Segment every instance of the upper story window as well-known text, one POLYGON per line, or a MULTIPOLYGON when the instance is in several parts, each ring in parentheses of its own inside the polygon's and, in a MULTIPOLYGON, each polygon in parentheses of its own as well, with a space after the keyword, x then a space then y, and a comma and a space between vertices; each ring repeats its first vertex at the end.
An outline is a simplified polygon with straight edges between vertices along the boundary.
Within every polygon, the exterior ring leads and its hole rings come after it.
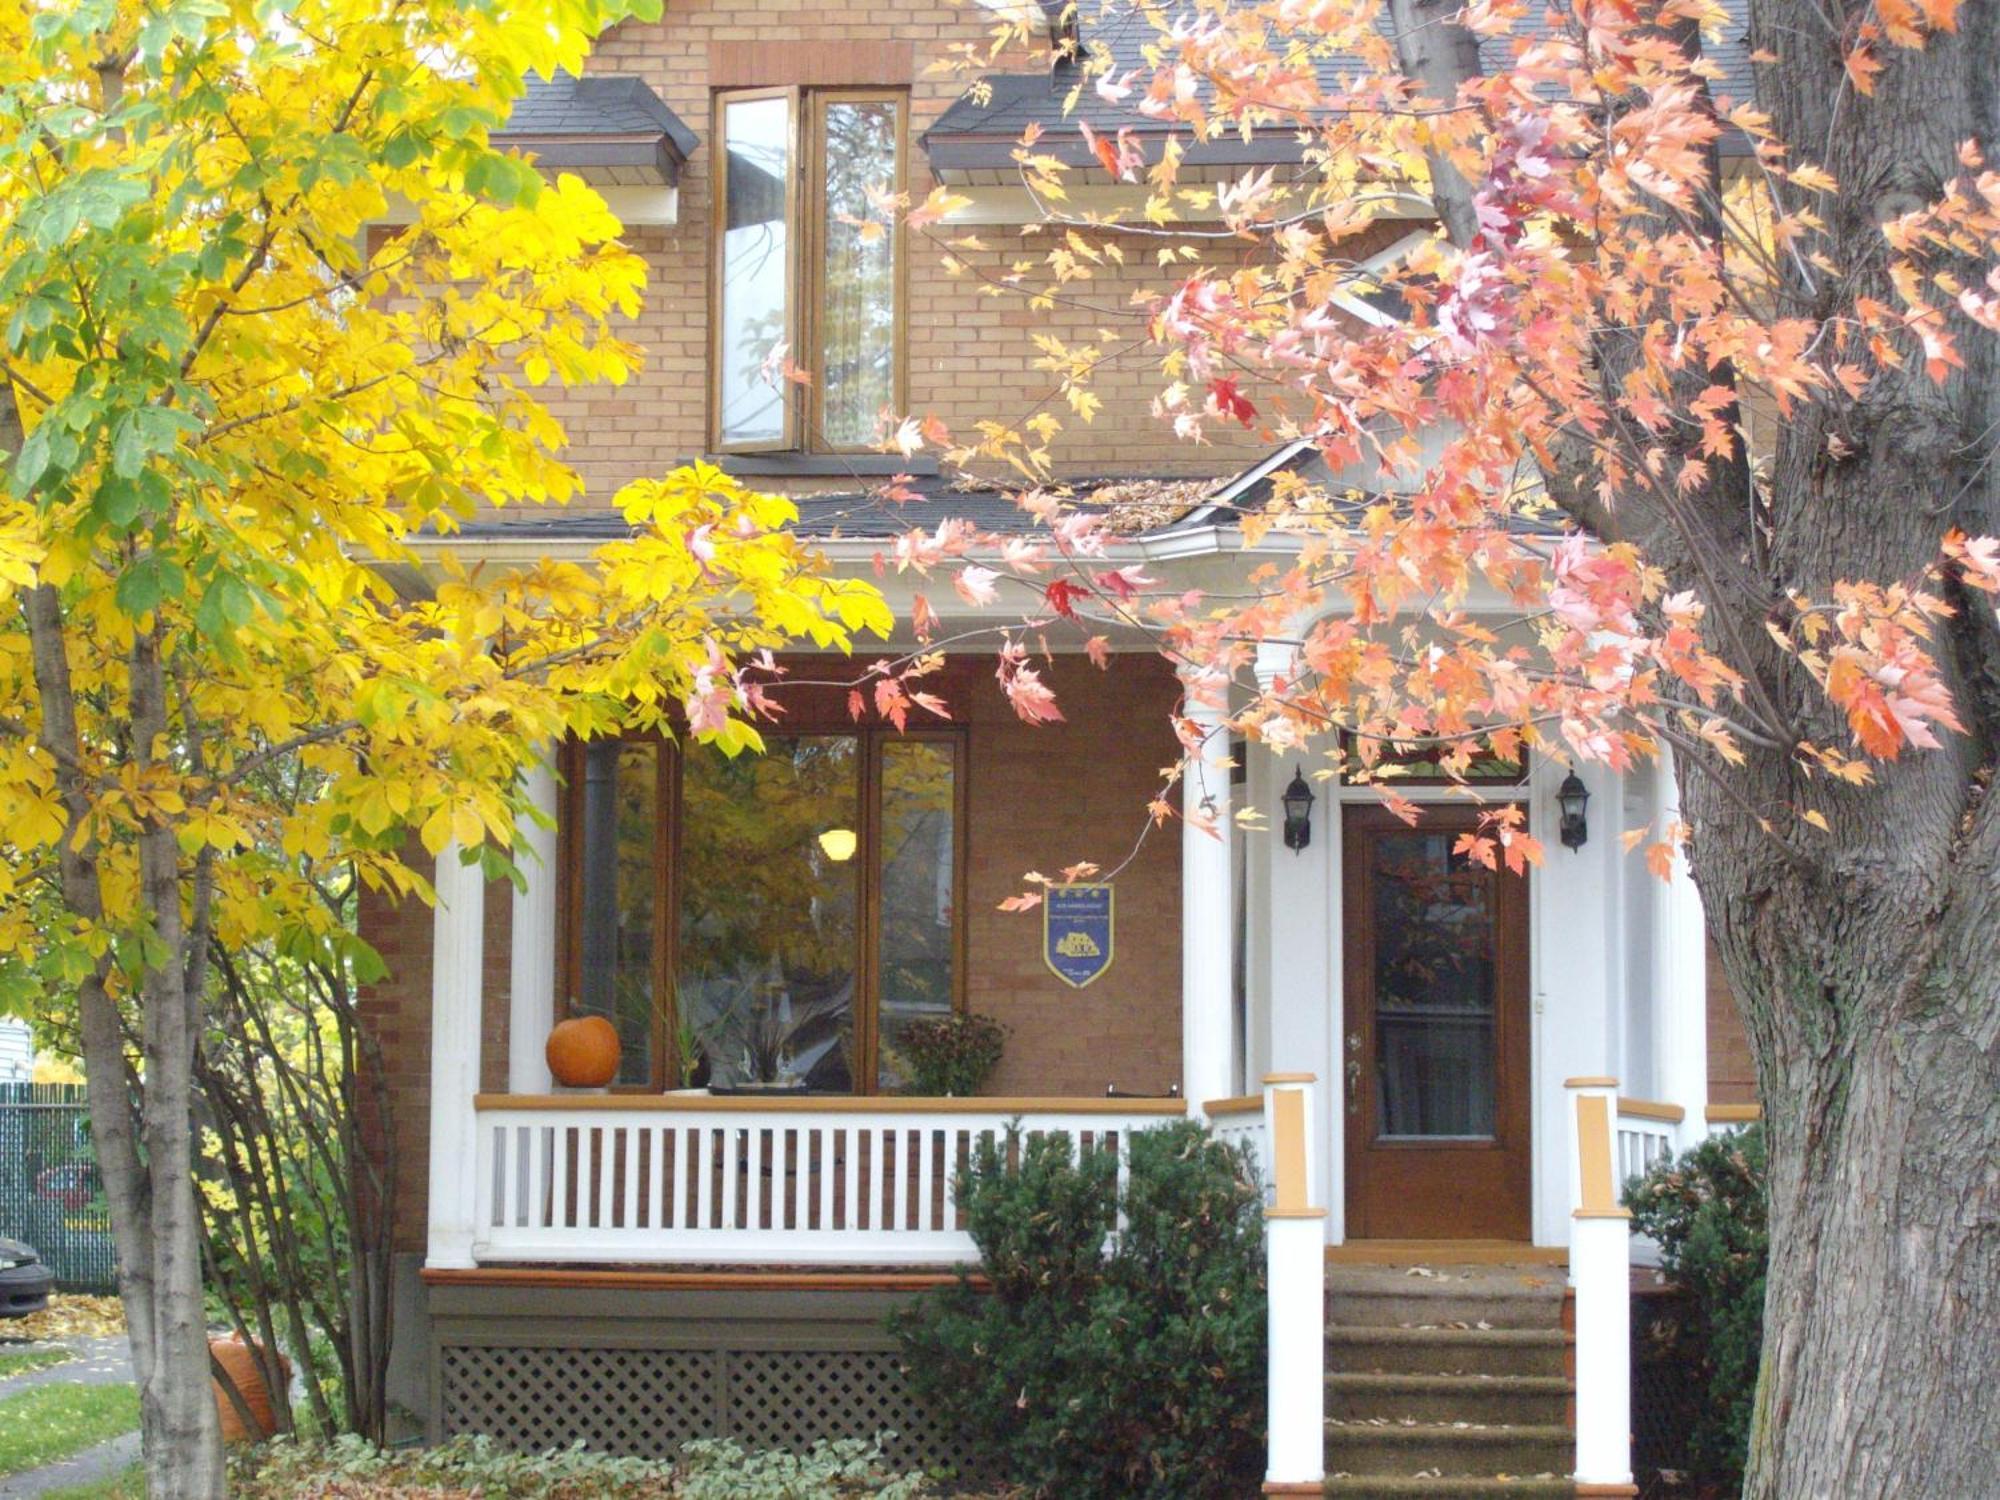
POLYGON ((876 198, 902 190, 907 98, 893 91, 784 88, 723 92, 716 97, 716 199, 711 410, 713 447, 718 451, 853 450, 873 445, 882 409, 901 410, 903 399, 901 234, 876 198), (810 379, 804 384, 770 375, 772 350, 782 344, 810 379))

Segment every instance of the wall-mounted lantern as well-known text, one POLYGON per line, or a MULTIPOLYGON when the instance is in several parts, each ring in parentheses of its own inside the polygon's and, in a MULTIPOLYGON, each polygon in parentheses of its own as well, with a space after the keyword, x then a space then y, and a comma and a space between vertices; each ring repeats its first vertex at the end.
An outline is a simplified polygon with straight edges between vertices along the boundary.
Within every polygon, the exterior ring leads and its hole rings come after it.
POLYGON ((818 836, 818 842, 825 855, 834 863, 844 863, 853 857, 858 847, 858 837, 854 830, 837 827, 822 831, 818 836))
POLYGON ((1582 780, 1572 770, 1557 789, 1557 800, 1560 810, 1559 836, 1561 844, 1572 850, 1578 850, 1587 842, 1588 834, 1586 811, 1590 795, 1582 780))
POLYGON ((1315 797, 1300 769, 1295 769, 1295 776, 1281 797, 1284 812, 1283 839, 1286 847, 1297 853, 1309 846, 1311 833, 1310 816, 1315 797))

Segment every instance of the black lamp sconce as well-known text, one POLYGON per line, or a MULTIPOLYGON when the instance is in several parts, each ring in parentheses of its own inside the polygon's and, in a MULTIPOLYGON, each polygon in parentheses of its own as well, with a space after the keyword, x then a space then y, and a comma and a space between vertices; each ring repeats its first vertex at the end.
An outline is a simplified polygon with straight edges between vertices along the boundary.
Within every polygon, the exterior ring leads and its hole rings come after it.
POLYGON ((1558 788, 1556 796, 1560 810, 1559 837, 1562 844, 1573 851, 1584 847, 1588 837, 1586 810, 1590 795, 1580 778, 1572 770, 1558 788))
POLYGON ((1282 795, 1281 799, 1284 812, 1283 839, 1286 847, 1296 853, 1309 847, 1311 835, 1310 815, 1315 796, 1302 774, 1302 769, 1295 768, 1295 776, 1282 795))

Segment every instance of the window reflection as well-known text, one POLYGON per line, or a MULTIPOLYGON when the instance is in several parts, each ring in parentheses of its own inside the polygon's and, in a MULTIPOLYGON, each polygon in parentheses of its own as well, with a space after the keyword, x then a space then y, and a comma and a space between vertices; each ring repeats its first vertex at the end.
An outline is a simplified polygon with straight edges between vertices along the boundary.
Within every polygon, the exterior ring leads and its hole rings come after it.
POLYGON ((954 870, 955 759, 952 744, 935 741, 885 741, 882 748, 881 837, 881 925, 879 955, 880 1045, 878 1088, 892 1091, 905 1081, 894 1052, 900 1026, 916 1016, 949 1014, 953 1006, 956 956, 954 937, 954 870))
POLYGON ((685 751, 682 778, 677 995, 679 1010, 709 1058, 711 1083, 725 1085, 801 1080, 817 1090, 845 1091, 851 1088, 860 864, 832 858, 820 840, 824 831, 857 828, 860 815, 858 741, 852 736, 767 736, 767 753, 730 758, 699 744, 685 751))
POLYGON ((650 1050, 654 1010, 654 863, 658 747, 651 743, 603 742, 586 746, 583 756, 583 815, 582 922, 579 1011, 609 1017, 618 1031, 622 1050, 617 1082, 642 1085, 651 1079, 650 1050))
POLYGON ((764 364, 772 349, 787 338, 790 321, 789 211, 792 168, 791 104, 784 96, 727 102, 721 113, 726 158, 720 306, 719 436, 723 443, 737 445, 776 444, 787 437, 783 382, 765 379, 764 364))
POLYGON ((899 108, 889 100, 828 102, 822 115, 825 145, 824 280, 820 306, 820 373, 822 438, 830 447, 861 447, 874 441, 880 412, 894 403, 895 247, 879 213, 871 210, 867 193, 894 188, 899 108))
POLYGON ((1492 1137, 1495 1118, 1495 876, 1463 855, 1452 854, 1453 834, 1415 832, 1380 836, 1373 844, 1376 1124, 1379 1137, 1492 1137))

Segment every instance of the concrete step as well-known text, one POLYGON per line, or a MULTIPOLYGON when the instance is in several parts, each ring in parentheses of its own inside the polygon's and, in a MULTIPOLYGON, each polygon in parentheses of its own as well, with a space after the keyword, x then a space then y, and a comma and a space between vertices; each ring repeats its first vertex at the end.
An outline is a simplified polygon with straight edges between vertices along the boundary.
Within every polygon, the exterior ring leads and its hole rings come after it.
POLYGON ((1377 1418, 1447 1424, 1461 1422, 1482 1425, 1561 1426, 1569 1422, 1573 1385, 1559 1376, 1344 1373, 1330 1373, 1326 1378, 1326 1416, 1348 1422, 1377 1418))
POLYGON ((1367 1475, 1347 1475, 1327 1479, 1324 1493, 1348 1500, 1573 1500, 1574 1486, 1570 1480, 1533 1478, 1419 1477, 1367 1475))
POLYGON ((1431 1267, 1332 1266, 1326 1274, 1327 1313, 1329 1324, 1382 1327, 1559 1328, 1565 1279, 1553 1268, 1512 1266, 1431 1267))
POLYGON ((1421 1477, 1559 1477, 1570 1472, 1573 1449, 1571 1430, 1561 1425, 1481 1426, 1439 1423, 1343 1423, 1329 1420, 1326 1426, 1325 1461, 1328 1474, 1421 1477))
POLYGON ((1373 1326, 1328 1326, 1326 1366, 1333 1373, 1509 1375, 1562 1377, 1569 1338, 1558 1328, 1513 1329, 1389 1328, 1373 1326))

